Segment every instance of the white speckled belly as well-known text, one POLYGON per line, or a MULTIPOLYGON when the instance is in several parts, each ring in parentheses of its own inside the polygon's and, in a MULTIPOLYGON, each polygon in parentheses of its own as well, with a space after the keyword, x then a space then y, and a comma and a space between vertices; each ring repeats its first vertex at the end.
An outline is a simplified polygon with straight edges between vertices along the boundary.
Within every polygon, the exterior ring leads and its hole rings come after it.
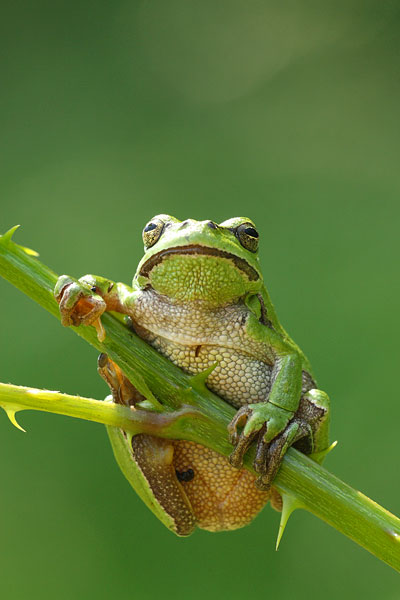
POLYGON ((175 364, 190 374, 199 373, 217 362, 218 364, 207 380, 207 384, 209 388, 237 408, 244 404, 265 401, 270 390, 273 359, 264 344, 249 339, 245 331, 245 323, 249 310, 244 304, 231 305, 210 311, 200 304, 185 306, 172 303, 165 298, 153 292, 145 292, 136 304, 133 316, 139 335, 175 364))
POLYGON ((188 373, 193 374, 201 372, 217 362, 218 364, 207 380, 207 386, 237 408, 247 403, 265 401, 270 388, 271 366, 261 361, 254 359, 231 348, 203 345, 194 347, 181 345, 162 338, 156 338, 150 342, 157 350, 168 358, 175 364, 182 368, 188 373))

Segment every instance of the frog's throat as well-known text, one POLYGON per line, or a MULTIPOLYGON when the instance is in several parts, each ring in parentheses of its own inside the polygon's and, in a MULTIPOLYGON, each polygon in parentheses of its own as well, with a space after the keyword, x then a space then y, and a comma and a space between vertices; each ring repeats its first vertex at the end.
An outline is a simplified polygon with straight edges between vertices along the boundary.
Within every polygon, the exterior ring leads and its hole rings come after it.
POLYGON ((142 266, 139 275, 148 278, 150 273, 155 266, 161 263, 164 259, 169 257, 172 255, 205 255, 221 257, 229 260, 240 270, 245 273, 249 280, 250 281, 256 281, 259 279, 259 275, 255 269, 245 261, 246 260, 228 252, 216 248, 198 245, 187 245, 174 247, 163 250, 151 256, 142 266))

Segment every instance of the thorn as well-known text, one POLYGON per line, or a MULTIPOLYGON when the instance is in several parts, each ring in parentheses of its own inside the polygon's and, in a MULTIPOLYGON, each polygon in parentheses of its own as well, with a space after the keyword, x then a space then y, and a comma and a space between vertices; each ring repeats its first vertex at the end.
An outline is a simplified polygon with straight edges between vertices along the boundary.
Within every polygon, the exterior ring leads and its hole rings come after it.
POLYGON ((323 461, 327 454, 331 452, 336 446, 338 442, 334 441, 330 446, 323 450, 319 452, 313 453, 309 455, 309 458, 320 464, 323 461))
POLYGON ((278 550, 281 540, 290 516, 296 509, 302 508, 301 502, 296 498, 285 493, 281 493, 283 503, 280 522, 278 534, 276 544, 276 551, 278 550))
POLYGON ((205 370, 192 376, 189 378, 190 386, 190 387, 194 387, 196 388, 205 386, 205 383, 210 374, 211 374, 218 365, 218 362, 216 362, 213 364, 205 370))
MULTIPOLYGON (((130 379, 133 386, 144 396, 146 400, 142 402, 147 402, 151 405, 151 409, 156 412, 163 412, 163 406, 161 402, 156 398, 143 377, 137 373, 135 376, 135 379, 130 379)), ((143 403, 139 403, 140 406, 143 403)))
POLYGON ((101 321, 100 317, 94 321, 93 324, 97 332, 97 337, 100 342, 103 342, 106 336, 106 333, 101 321))
MULTIPOLYGON (((20 226, 21 225, 16 225, 10 229, 4 234, 1 236, 4 240, 6 242, 10 242, 15 232, 20 226)), ((19 248, 23 250, 26 254, 33 256, 39 256, 39 255, 35 250, 22 246, 18 245, 19 248)))
POLYGON ((15 417, 15 415, 18 410, 12 408, 6 407, 8 408, 3 407, 9 419, 14 426, 18 429, 24 432, 26 432, 26 430, 19 425, 15 417))
POLYGON ((15 232, 20 226, 19 224, 17 225, 16 225, 10 229, 5 233, 1 236, 5 241, 10 241, 12 238, 15 232))

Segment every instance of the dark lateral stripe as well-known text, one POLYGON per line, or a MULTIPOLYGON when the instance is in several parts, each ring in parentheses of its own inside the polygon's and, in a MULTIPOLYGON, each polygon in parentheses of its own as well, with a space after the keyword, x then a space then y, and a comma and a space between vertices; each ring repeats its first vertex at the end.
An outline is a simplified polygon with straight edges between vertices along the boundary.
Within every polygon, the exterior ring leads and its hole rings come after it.
POLYGON ((148 277, 152 269, 163 261, 163 259, 171 255, 177 254, 186 255, 206 255, 222 257, 222 258, 227 259, 234 263, 241 271, 245 273, 250 281, 257 281, 259 278, 258 272, 243 259, 225 251, 210 247, 198 245, 189 245, 187 246, 179 246, 163 250, 149 258, 142 267, 140 273, 141 276, 148 277))
POLYGON ((159 438, 144 434, 139 434, 132 437, 132 450, 134 459, 143 476, 147 481, 154 498, 174 522, 176 535, 187 536, 191 534, 196 526, 196 519, 187 496, 175 473, 175 467, 168 457, 171 440, 159 438))

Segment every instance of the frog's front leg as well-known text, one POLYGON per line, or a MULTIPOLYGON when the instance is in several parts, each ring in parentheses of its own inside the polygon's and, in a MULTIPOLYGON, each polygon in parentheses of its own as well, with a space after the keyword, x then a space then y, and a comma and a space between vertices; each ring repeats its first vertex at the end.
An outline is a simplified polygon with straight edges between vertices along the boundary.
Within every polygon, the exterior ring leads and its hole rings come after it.
MULTIPOLYGON (((300 356, 295 352, 285 353, 281 351, 277 356, 275 366, 275 374, 271 390, 267 402, 245 405, 237 413, 228 427, 231 442, 235 447, 230 457, 230 461, 233 466, 238 468, 242 465, 243 457, 253 441, 258 437, 257 452, 254 467, 260 475, 264 485, 270 484, 272 480, 268 468, 268 462, 272 458, 267 454, 272 441, 282 434, 284 435, 275 451, 273 456, 284 453, 287 447, 296 441, 302 432, 302 428, 291 422, 299 405, 302 386, 302 364, 300 356), (244 427, 239 435, 237 428, 240 426, 244 427)), ((272 470, 276 473, 276 469, 272 470)))
MULTIPOLYGON (((329 398, 326 393, 318 389, 312 389, 302 396, 298 409, 282 431, 269 442, 265 440, 264 428, 259 432, 254 467, 260 476, 256 482, 258 488, 266 491, 270 489, 272 483, 275 478, 287 450, 292 446, 307 454, 316 454, 315 460, 319 460, 317 455, 327 449, 329 444, 329 423, 330 417, 329 398)), ((245 436, 238 436, 238 446, 241 442, 247 448, 257 434, 256 432, 247 444, 245 436)), ((248 407, 243 407, 234 418, 229 427, 232 431, 234 422, 243 417, 239 413, 248 407)), ((235 457, 237 446, 231 456, 235 457)))
POLYGON ((318 389, 312 389, 301 398, 300 405, 293 418, 286 427, 270 444, 266 444, 260 439, 256 453, 255 463, 260 476, 256 482, 257 488, 268 491, 272 483, 275 478, 287 449, 292 445, 306 454, 317 454, 327 449, 329 442, 329 398, 326 393, 318 389))
POLYGON ((99 340, 103 341, 105 335, 100 322, 100 316, 106 311, 110 310, 124 313, 128 311, 129 303, 135 294, 132 288, 121 283, 117 283, 102 277, 91 275, 86 275, 78 280, 74 279, 64 274, 58 280, 55 287, 54 295, 60 306, 61 321, 64 326, 95 325, 98 332, 99 340))

